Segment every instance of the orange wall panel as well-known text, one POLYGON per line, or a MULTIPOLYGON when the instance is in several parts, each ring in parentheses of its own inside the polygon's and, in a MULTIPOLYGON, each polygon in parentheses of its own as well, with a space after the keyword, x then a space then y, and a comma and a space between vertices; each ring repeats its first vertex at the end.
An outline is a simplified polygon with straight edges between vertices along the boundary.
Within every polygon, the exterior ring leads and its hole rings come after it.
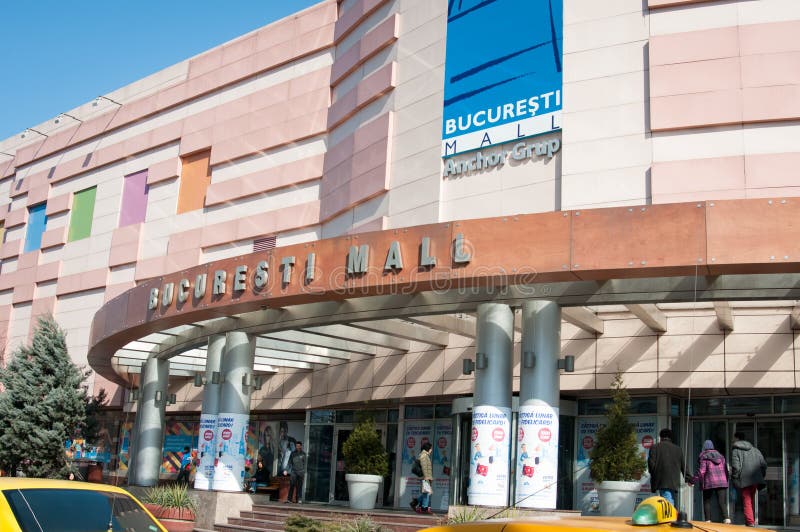
POLYGON ((177 214, 179 214, 203 208, 205 201, 206 193, 211 180, 211 172, 209 163, 210 157, 210 149, 200 152, 182 157, 182 169, 180 179, 180 184, 178 201, 177 206, 177 214))

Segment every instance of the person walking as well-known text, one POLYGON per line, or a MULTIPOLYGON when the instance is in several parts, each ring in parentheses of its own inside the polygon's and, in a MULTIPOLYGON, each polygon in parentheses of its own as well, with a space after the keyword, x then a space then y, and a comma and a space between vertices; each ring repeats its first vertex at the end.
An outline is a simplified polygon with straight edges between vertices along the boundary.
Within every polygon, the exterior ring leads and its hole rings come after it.
POLYGON ((745 520, 745 525, 749 527, 755 526, 754 509, 754 497, 757 489, 766 485, 765 480, 767 465, 762 453, 747 440, 743 432, 735 432, 734 437, 733 449, 731 455, 731 469, 733 482, 742 494, 743 509, 745 520))
POLYGON ((294 450, 289 457, 288 464, 288 471, 284 470, 284 475, 290 474, 290 487, 286 503, 293 502, 293 498, 298 504, 302 504, 303 483, 307 462, 307 456, 302 446, 302 442, 296 441, 294 450))
POLYGON ((680 487, 681 480, 684 475, 684 460, 681 448, 672 442, 672 429, 665 428, 659 432, 660 442, 650 449, 647 462, 650 476, 651 491, 660 495, 666 499, 674 506, 676 505, 676 495, 680 487))
POLYGON ((176 479, 176 483, 183 483, 188 484, 190 480, 190 476, 192 463, 192 458, 189 446, 184 447, 180 465, 180 470, 176 479))
POLYGON ((431 514, 433 513, 430 507, 430 502, 433 491, 432 487, 433 475, 433 471, 431 458, 432 444, 427 440, 421 447, 421 451, 419 455, 419 459, 423 474, 420 491, 419 503, 416 509, 416 513, 424 513, 431 514))
POLYGON ((703 445, 703 449, 699 455, 696 472, 687 482, 691 487, 698 482, 702 492, 704 517, 710 523, 712 512, 712 503, 715 499, 724 523, 730 524, 727 502, 727 489, 729 484, 726 460, 715 448, 712 440, 706 440, 703 445))

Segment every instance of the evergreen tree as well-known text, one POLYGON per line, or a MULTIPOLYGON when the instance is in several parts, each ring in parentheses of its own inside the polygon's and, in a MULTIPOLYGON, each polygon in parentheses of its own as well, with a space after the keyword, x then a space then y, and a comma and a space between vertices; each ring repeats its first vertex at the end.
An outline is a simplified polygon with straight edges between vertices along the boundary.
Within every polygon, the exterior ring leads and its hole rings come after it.
POLYGON ((598 430, 595 446, 591 453, 590 471, 591 477, 596 483, 607 481, 638 481, 645 469, 646 463, 639 450, 635 429, 632 423, 628 421, 630 410, 630 395, 623 386, 621 373, 617 373, 611 386, 612 394, 612 403, 607 409, 607 424, 598 430))
POLYGON ((3 390, 0 395, 0 467, 14 476, 19 468, 25 476, 51 478, 66 478, 70 468, 65 455, 65 443, 84 422, 86 407, 86 393, 82 383, 87 375, 72 363, 67 351, 64 333, 52 317, 38 318, 31 346, 21 346, 15 350, 8 365, 0 370, 0 380, 3 390))

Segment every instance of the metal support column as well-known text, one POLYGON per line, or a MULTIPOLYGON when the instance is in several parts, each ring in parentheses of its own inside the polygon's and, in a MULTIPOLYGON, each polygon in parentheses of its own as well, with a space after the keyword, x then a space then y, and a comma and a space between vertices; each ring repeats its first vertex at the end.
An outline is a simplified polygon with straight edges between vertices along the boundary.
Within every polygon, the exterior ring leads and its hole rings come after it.
POLYGON ((221 363, 226 341, 225 335, 216 335, 209 338, 208 343, 205 373, 201 380, 204 387, 199 431, 198 450, 199 464, 197 468, 194 485, 195 489, 208 490, 212 488, 214 475, 214 463, 215 459, 217 420, 219 411, 221 384, 221 363))
POLYGON ((561 308, 553 301, 536 300, 524 302, 522 309, 522 345, 519 420, 516 479, 515 506, 556 509, 558 460, 560 383, 558 369, 560 353, 561 308))
POLYGON ((165 422, 165 409, 167 398, 167 387, 169 371, 169 361, 150 357, 145 363, 142 369, 140 392, 140 408, 137 412, 137 438, 133 462, 134 466, 132 484, 139 486, 155 486, 158 482, 160 469, 162 461, 162 447, 165 422))
POLYGON ((253 384, 253 369, 255 349, 255 337, 244 332, 237 331, 227 333, 225 348, 222 361, 222 371, 223 377, 217 421, 216 442, 217 459, 213 481, 213 489, 224 491, 241 491, 243 487, 246 455, 246 439, 249 421, 250 401, 253 384))
POLYGON ((468 490, 469 505, 505 506, 508 502, 511 435, 512 377, 512 355, 514 332, 514 315, 509 306, 495 303, 479 304, 477 311, 474 407, 473 406, 470 457, 470 484, 468 490))

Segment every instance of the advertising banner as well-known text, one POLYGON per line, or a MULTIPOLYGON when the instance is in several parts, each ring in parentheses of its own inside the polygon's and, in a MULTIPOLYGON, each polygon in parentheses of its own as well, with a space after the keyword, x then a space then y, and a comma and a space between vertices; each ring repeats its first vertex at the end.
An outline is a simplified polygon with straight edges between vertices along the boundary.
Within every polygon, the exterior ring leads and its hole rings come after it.
MULTIPOLYGON (((599 515, 599 502, 596 491, 589 472, 590 454, 595 445, 597 432, 606 422, 606 418, 581 418, 577 419, 576 466, 575 474, 576 500, 583 515, 599 515)), ((641 454, 646 460, 648 450, 656 441, 656 416, 629 416, 629 421, 634 424, 641 454)), ((642 480, 641 488, 636 500, 636 504, 651 496, 649 481, 649 477, 646 473, 642 480)))
POLYGON ((516 506, 532 508, 556 508, 558 459, 559 424, 558 409, 546 404, 520 406, 519 410, 516 475, 516 506))
POLYGON ((482 0, 463 0, 458 2, 449 2, 447 28, 442 139, 442 156, 447 157, 472 150, 561 129, 562 87, 563 0, 496 0, 489 2, 482 0))
POLYGON ((484 405, 478 405, 473 408, 471 439, 469 485, 467 494, 469 505, 506 506, 509 490, 509 462, 511 439, 511 409, 484 405))
MULTIPOLYGON (((419 497, 420 491, 421 479, 411 472, 413 462, 420 452, 422 444, 426 442, 434 443, 434 425, 432 421, 413 421, 405 423, 405 429, 402 450, 402 462, 400 482, 400 491, 401 495, 400 506, 406 508, 413 498, 419 497)), ((432 500, 432 507, 436 509, 435 502, 439 500, 437 493, 436 483, 434 480, 434 496, 432 500)))
POLYGON ((217 414, 202 414, 200 420, 199 428, 198 449, 199 463, 196 470, 194 485, 194 489, 207 490, 212 489, 214 476, 216 440, 217 414))
POLYGON ((432 455, 432 463, 434 480, 433 485, 433 493, 431 501, 432 508, 438 510, 446 510, 448 507, 448 498, 450 482, 450 475, 451 471, 450 458, 452 455, 452 422, 448 420, 441 420, 436 422, 433 444, 432 455))
POLYGON ((249 425, 249 414, 220 413, 217 420, 216 441, 215 447, 216 451, 215 466, 212 486, 214 490, 229 491, 242 491, 245 476, 247 436, 249 425))

